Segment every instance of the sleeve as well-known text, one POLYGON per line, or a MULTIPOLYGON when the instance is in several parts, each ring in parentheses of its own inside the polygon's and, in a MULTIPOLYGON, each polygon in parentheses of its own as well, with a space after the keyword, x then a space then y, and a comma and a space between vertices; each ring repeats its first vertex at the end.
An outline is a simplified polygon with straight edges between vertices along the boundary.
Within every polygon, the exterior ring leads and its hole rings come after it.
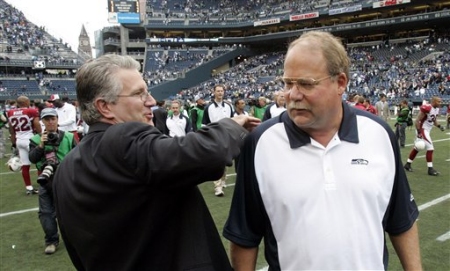
POLYGON ((209 113, 210 105, 209 105, 205 108, 202 121, 202 124, 207 125, 207 124, 211 123, 210 116, 209 118, 209 113))
POLYGON ((174 129, 175 128, 171 125, 174 125, 173 122, 172 118, 170 117, 166 119, 165 122, 165 126, 166 126, 168 131, 168 135, 170 135, 170 131, 174 129))
POLYGON ((191 120, 192 128, 194 132, 197 131, 197 117, 198 119, 197 110, 195 109, 191 109, 191 120))
POLYGON ((396 172, 390 202, 383 221, 383 225, 385 226, 385 231, 393 235, 400 234, 410 229, 418 217, 419 211, 411 191, 403 165, 402 163, 399 146, 396 142, 395 135, 390 132, 391 144, 394 151, 396 166, 396 172))
POLYGON ((234 111, 235 113, 233 106, 231 104, 227 103, 229 105, 230 109, 230 118, 234 117, 234 111))
POLYGON ((249 136, 246 140, 239 159, 236 183, 231 205, 229 215, 223 230, 223 236, 234 243, 246 247, 258 247, 267 229, 269 221, 268 217, 265 211, 254 169, 254 159, 255 141, 253 136, 249 136))
POLYGON ((185 115, 186 119, 186 123, 185 132, 186 134, 192 131, 192 129, 191 120, 186 116, 185 115))
POLYGON ((132 175, 135 179, 146 182, 161 189, 178 189, 207 181, 218 179, 222 176, 225 166, 231 166, 234 158, 239 154, 240 148, 248 132, 234 121, 227 118, 218 122, 205 126, 196 133, 189 133, 182 137, 169 137, 159 133, 157 129, 141 123, 131 122, 111 126, 105 134, 99 148, 105 152, 97 155, 120 157, 122 159, 110 160, 112 168, 123 169, 125 174, 132 175), (111 144, 118 147, 110 148, 111 144))
MULTIPOLYGON (((29 159, 31 163, 35 164, 39 162, 44 156, 44 149, 39 147, 38 146, 32 139, 30 139, 29 148, 29 159)), ((40 136, 39 139, 40 141, 40 136)))
POLYGON ((431 105, 427 104, 425 105, 420 106, 420 111, 426 114, 428 114, 431 110, 431 105))
POLYGON ((267 106, 264 112, 263 118, 262 121, 265 121, 271 118, 271 115, 270 110, 272 107, 272 105, 268 106, 267 106))

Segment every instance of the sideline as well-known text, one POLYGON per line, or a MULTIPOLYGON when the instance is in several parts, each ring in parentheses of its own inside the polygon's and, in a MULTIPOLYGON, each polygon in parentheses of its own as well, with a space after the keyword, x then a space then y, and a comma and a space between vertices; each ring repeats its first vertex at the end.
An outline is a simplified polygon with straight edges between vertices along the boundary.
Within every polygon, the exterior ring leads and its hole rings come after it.
POLYGON ((442 235, 435 239, 438 241, 443 242, 450 239, 450 231, 442 235))
POLYGON ((431 201, 426 203, 419 206, 418 207, 419 211, 425 210, 426 209, 432 206, 440 203, 450 198, 450 193, 439 198, 437 198, 431 201))
POLYGON ((38 208, 33 208, 29 209, 26 209, 18 211, 16 211, 5 213, 0 214, 0 218, 3 217, 9 216, 11 215, 20 214, 33 211, 38 211, 38 208))

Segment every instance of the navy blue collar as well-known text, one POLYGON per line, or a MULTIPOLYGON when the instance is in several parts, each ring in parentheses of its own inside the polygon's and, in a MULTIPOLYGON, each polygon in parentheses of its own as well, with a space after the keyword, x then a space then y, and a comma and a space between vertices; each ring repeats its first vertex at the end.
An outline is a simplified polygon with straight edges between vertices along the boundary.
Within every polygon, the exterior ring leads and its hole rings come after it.
MULTIPOLYGON (((345 141, 355 143, 359 143, 356 115, 353 108, 344 102, 342 103, 343 111, 343 117, 338 133, 339 139, 345 141)), ((310 143, 311 143, 310 136, 305 132, 296 126, 294 122, 290 118, 285 110, 280 117, 282 122, 285 123, 285 127, 286 133, 288 137, 291 148, 298 148, 310 143)))

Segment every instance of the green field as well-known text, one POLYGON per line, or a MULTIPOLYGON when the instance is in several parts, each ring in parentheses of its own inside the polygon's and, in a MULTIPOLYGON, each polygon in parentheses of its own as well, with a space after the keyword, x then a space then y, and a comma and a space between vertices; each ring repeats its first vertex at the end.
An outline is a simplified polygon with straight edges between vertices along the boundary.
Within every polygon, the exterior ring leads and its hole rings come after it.
MULTIPOLYGON (((74 270, 62 242, 54 255, 44 255, 44 235, 37 216, 38 195, 26 196, 21 174, 10 172, 4 164, 8 159, 0 159, 0 270, 74 270)), ((442 174, 438 177, 428 176, 423 152, 419 153, 413 165, 414 171, 407 173, 414 196, 421 211, 419 218, 420 241, 423 265, 425 270, 436 271, 450 271, 450 130, 442 132, 435 128, 432 132, 435 147, 434 158, 434 167, 442 174)), ((229 175, 227 182, 228 186, 225 190, 225 197, 218 198, 213 195, 213 183, 207 183, 200 186, 220 233, 227 217, 235 181, 234 168, 230 167, 228 171, 229 175)), ((402 158, 405 163, 414 138, 414 130, 407 130, 407 147, 402 150, 402 158)), ((388 240, 390 253, 390 261, 389 270, 403 270, 388 240)), ((264 268, 266 264, 261 252, 258 261, 258 269, 264 268)), ((225 247, 228 251, 229 244, 227 240, 223 239, 225 247)), ((35 181, 37 175, 34 170, 32 176, 35 181)), ((442 117, 440 123, 445 123, 442 117)), ((9 150, 9 144, 6 149, 9 150)))

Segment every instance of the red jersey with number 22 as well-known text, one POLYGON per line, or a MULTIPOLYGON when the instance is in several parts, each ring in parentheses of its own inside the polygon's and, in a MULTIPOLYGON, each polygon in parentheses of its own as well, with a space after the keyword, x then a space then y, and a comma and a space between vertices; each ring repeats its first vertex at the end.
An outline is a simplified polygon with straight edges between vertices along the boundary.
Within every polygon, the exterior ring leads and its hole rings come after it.
POLYGON ((15 108, 17 109, 12 109, 7 112, 8 118, 10 124, 13 128, 16 134, 16 139, 27 139, 31 138, 34 134, 33 133, 33 122, 34 118, 39 118, 39 113, 37 109, 33 108, 15 108))

